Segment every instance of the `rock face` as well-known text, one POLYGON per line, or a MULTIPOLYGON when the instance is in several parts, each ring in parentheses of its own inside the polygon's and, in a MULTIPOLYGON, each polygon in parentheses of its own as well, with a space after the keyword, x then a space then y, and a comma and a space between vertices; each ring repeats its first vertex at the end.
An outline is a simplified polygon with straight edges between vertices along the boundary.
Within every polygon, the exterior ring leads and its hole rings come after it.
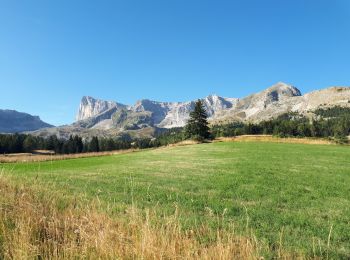
MULTIPOLYGON (((168 111, 165 117, 161 120, 157 126, 164 128, 181 127, 185 125, 189 117, 189 113, 193 110, 196 101, 190 101, 186 102, 168 103, 168 111)), ((202 100, 208 116, 210 118, 214 118, 218 114, 233 107, 236 103, 238 99, 232 98, 226 98, 220 97, 216 95, 210 95, 203 99, 202 100)))
MULTIPOLYGON (((150 126, 155 127, 153 126, 164 128, 181 127, 185 125, 188 119, 190 111, 194 108, 195 101, 183 102, 159 102, 146 99, 138 101, 134 106, 129 106, 110 101, 104 101, 92 98, 93 97, 83 97, 79 107, 78 113, 76 117, 78 121, 74 124, 82 127, 93 128, 101 128, 108 129, 112 128, 129 129, 138 129, 150 126)), ((236 104, 238 99, 232 98, 223 98, 216 95, 211 95, 203 99, 203 102, 209 117, 213 117, 217 114, 225 110, 231 109, 236 104)))
POLYGON ((113 101, 107 101, 96 99, 92 97, 88 96, 84 96, 81 101, 78 112, 76 118, 77 121, 86 119, 99 115, 99 114, 108 110, 112 108, 121 108, 126 107, 126 106, 117 103, 113 101))
POLYGON ((0 133, 18 133, 28 131, 32 131, 37 130, 42 128, 53 127, 53 126, 44 122, 37 116, 33 116, 29 114, 25 113, 18 112, 14 110, 0 110, 0 133))
POLYGON ((231 120, 247 121, 251 121, 255 122, 257 121, 266 120, 277 116, 280 114, 288 112, 292 109, 286 104, 297 101, 298 97, 301 97, 301 92, 295 87, 282 82, 279 82, 274 85, 261 92, 251 95, 241 99, 238 99, 235 106, 217 116, 214 120, 233 121, 231 120))
MULTIPOLYGON (((282 82, 279 82, 265 90, 241 99, 237 98, 226 98, 215 95, 211 95, 202 99, 210 121, 216 123, 234 121, 244 121, 257 122, 270 119, 287 112, 298 112, 304 114, 321 106, 332 106, 337 105, 350 106, 350 88, 344 87, 334 87, 309 93, 302 96, 301 92, 295 87, 282 82)), ((183 127, 188 120, 190 111, 194 108, 195 101, 181 102, 161 102, 144 99, 139 101, 133 106, 129 106, 110 101, 106 101, 95 99, 91 97, 83 97, 79 109, 77 116, 77 122, 73 125, 85 128, 104 129, 135 130, 150 127, 168 128, 177 127, 183 127)))

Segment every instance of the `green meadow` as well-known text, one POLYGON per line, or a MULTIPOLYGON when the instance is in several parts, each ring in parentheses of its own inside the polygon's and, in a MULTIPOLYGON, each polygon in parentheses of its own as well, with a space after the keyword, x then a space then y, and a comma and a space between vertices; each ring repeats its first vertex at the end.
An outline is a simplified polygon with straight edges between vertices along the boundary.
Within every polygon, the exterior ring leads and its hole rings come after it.
MULTIPOLYGON (((308 257, 341 258, 346 259, 350 257, 350 150, 348 146, 258 142, 220 142, 145 150, 118 155, 47 162, 2 164, 2 173, 19 183, 29 184, 34 183, 49 187, 62 193, 62 197, 78 197, 87 200, 98 200, 118 218, 131 205, 141 208, 154 208, 161 214, 172 214, 176 211, 184 229, 190 229, 205 223, 216 228, 224 229, 233 223, 236 233, 247 236, 253 236, 267 248, 261 254, 271 257, 275 256, 277 248, 282 246, 285 251, 299 253, 308 257)), ((203 237, 204 242, 210 238, 203 237)))

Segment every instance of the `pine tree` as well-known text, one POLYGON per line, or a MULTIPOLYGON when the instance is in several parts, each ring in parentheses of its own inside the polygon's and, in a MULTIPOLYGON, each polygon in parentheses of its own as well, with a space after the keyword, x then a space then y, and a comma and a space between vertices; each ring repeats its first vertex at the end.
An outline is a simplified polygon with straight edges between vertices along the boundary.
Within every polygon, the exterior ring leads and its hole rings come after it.
POLYGON ((95 136, 96 137, 92 137, 92 138, 89 145, 89 152, 99 152, 100 148, 99 147, 99 141, 97 137, 95 136))
POLYGON ((73 139, 74 147, 74 152, 77 153, 81 153, 83 150, 83 145, 82 138, 76 135, 76 137, 75 135, 73 139))
POLYGON ((209 128, 207 119, 207 115, 202 101, 201 100, 197 100, 195 104, 194 110, 190 113, 190 117, 185 128, 185 131, 186 137, 194 139, 199 141, 203 141, 204 139, 208 139, 210 136, 209 128))
POLYGON ((37 148, 36 145, 36 141, 34 137, 30 135, 27 135, 25 139, 24 140, 23 145, 23 149, 24 151, 29 153, 36 149, 37 148))

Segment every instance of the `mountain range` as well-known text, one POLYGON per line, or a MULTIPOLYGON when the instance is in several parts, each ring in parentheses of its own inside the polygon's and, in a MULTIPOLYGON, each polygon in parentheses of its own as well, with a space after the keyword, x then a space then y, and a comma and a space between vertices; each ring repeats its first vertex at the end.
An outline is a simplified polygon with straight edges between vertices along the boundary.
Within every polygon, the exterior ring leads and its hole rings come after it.
POLYGON ((29 114, 20 112, 13 110, 4 110, 0 109, 0 133, 12 133, 37 130, 43 128, 49 127, 53 127, 53 126, 49 124, 44 122, 37 116, 33 116, 29 114))
MULTIPOLYGON (((124 133, 139 137, 146 136, 152 136, 160 129, 178 127, 183 127, 188 119, 190 111, 192 110, 196 101, 180 102, 161 102, 144 99, 138 101, 132 106, 112 101, 107 101, 98 99, 88 96, 84 96, 81 100, 76 117, 76 121, 72 124, 58 127, 51 127, 38 130, 30 133, 35 135, 46 136, 54 134, 62 138, 66 138, 73 134, 78 134, 84 137, 90 137, 94 135, 101 136, 115 136, 124 133)), ((284 113, 291 112, 297 112, 312 117, 314 110, 321 107, 342 106, 350 106, 350 87, 332 87, 311 92, 303 95, 296 87, 282 82, 278 82, 272 86, 258 93, 253 94, 243 98, 228 98, 215 95, 210 95, 202 99, 208 115, 209 121, 213 124, 217 124, 235 121, 254 122, 258 122, 276 117, 284 113)))

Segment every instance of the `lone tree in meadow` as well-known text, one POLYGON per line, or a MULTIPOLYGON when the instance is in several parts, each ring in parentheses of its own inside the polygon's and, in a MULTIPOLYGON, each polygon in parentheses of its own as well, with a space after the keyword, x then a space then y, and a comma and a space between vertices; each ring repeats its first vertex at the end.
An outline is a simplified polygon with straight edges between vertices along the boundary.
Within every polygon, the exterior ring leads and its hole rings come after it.
POLYGON ((204 139, 208 139, 210 136, 209 128, 207 119, 207 115, 202 101, 201 100, 197 100, 194 110, 190 113, 190 117, 185 128, 185 133, 187 138, 191 138, 199 141, 203 141, 204 139))

